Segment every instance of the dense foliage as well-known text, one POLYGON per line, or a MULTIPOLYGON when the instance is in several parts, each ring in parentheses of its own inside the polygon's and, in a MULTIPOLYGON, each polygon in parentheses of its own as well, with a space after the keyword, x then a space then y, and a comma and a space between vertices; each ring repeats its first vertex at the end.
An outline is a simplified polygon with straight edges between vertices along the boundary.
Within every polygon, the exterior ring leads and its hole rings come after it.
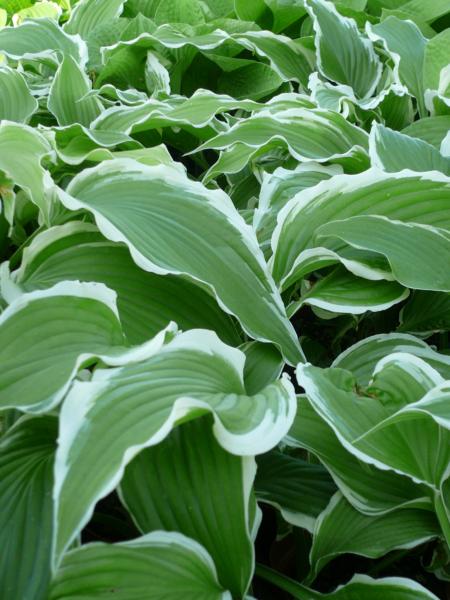
POLYGON ((450 41, 449 0, 205 0, 0 0, 0 600, 74 600, 104 598, 127 600, 242 600, 246 599, 425 600, 450 598, 450 41))

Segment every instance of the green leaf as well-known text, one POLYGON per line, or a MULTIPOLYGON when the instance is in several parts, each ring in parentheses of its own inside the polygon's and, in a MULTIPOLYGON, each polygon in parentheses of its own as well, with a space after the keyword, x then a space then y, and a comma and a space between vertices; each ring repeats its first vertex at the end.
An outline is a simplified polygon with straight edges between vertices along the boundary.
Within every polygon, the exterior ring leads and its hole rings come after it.
POLYGON ((216 566, 220 583, 236 597, 242 597, 248 588, 253 572, 254 552, 251 536, 253 524, 249 512, 253 499, 252 486, 256 469, 253 458, 233 456, 220 447, 212 432, 210 419, 204 418, 186 423, 176 429, 161 443, 140 453, 127 467, 120 488, 121 498, 140 529, 144 533, 158 530, 177 531, 199 542, 208 551, 216 566))
POLYGON ((450 294, 446 293, 437 293, 416 291, 412 296, 410 300, 403 308, 400 315, 400 324, 397 331, 417 333, 428 333, 450 330, 450 294))
POLYGON ((77 280, 103 283, 117 293, 117 305, 124 333, 131 344, 142 343, 155 335, 171 321, 175 321, 181 329, 204 328, 216 331, 223 341, 232 345, 239 345, 241 341, 237 326, 229 316, 221 310, 213 298, 200 287, 178 276, 162 276, 144 271, 135 265, 127 249, 121 245, 108 242, 93 225, 75 221, 62 226, 51 228, 37 236, 24 251, 22 264, 19 270, 13 274, 13 282, 27 292, 47 288, 59 282, 77 280))
POLYGON ((288 313, 290 317, 305 304, 317 307, 332 312, 347 314, 361 314, 367 311, 379 311, 384 310, 404 300, 408 295, 408 291, 393 281, 377 281, 356 277, 343 268, 339 266, 329 274, 315 283, 303 294, 299 300, 291 304, 288 308, 288 313))
POLYGON ((373 41, 382 40, 393 58, 396 70, 400 79, 407 87, 412 95, 416 97, 420 116, 425 116, 423 73, 425 51, 427 40, 422 34, 417 26, 411 21, 405 21, 390 15, 384 22, 372 26, 368 24, 368 34, 373 41))
POLYGON ((218 80, 218 92, 228 92, 237 99, 247 99, 258 100, 265 97, 273 93, 282 85, 283 81, 278 74, 267 65, 255 62, 252 64, 246 65, 229 73, 223 73, 218 80))
POLYGON ((51 211, 52 201, 52 194, 54 186, 53 180, 47 170, 43 168, 42 163, 43 159, 51 155, 52 150, 48 141, 36 130, 28 126, 5 121, 0 124, 0 168, 19 186, 28 193, 31 199, 41 211, 44 221, 48 222, 51 211), (26 163, 27 168, 23 169, 26 163))
POLYGON ((446 175, 450 175, 450 158, 444 156, 432 145, 424 141, 384 127, 378 124, 374 124, 371 131, 369 145, 372 165, 382 169, 388 172, 393 172, 400 171, 407 168, 419 172, 423 172, 435 170, 440 171, 446 175))
POLYGON ((64 26, 64 31, 69 34, 79 34, 82 38, 86 40, 90 33, 94 31, 96 27, 110 20, 114 20, 120 16, 122 12, 125 0, 79 0, 72 11, 69 21, 64 26))
POLYGON ((446 29, 428 41, 425 49, 424 64, 424 89, 438 89, 440 81, 440 76, 441 70, 449 64, 448 49, 450 42, 450 30, 446 29))
POLYGON ((425 4, 420 0, 410 0, 401 6, 401 10, 408 14, 412 17, 425 22, 431 22, 449 13, 450 9, 447 0, 430 0, 425 4))
POLYGON ((5 27, 0 30, 0 51, 13 60, 26 59, 62 58, 62 56, 70 55, 82 68, 87 61, 87 46, 80 38, 66 34, 53 19, 45 18, 27 20, 17 27, 5 27))
POLYGON ((441 374, 446 379, 450 378, 450 357, 435 351, 420 339, 403 333, 393 333, 389 334, 381 334, 368 337, 349 347, 334 360, 332 366, 351 371, 359 385, 367 386, 371 378, 374 369, 379 361, 392 353, 406 353, 422 358, 441 374))
POLYGON ((255 483, 255 490, 258 501, 272 505, 279 509, 284 519, 295 526, 305 528, 309 531, 313 532, 315 520, 326 507, 332 495, 336 488, 328 472, 320 465, 308 463, 301 459, 276 451, 258 456, 258 468, 255 483))
POLYGON ((240 120, 227 131, 220 133, 197 148, 196 152, 209 149, 228 150, 227 165, 220 157, 218 162, 212 166, 205 176, 206 181, 217 173, 227 173, 239 171, 248 163, 256 150, 261 150, 269 143, 287 150, 298 162, 313 161, 323 162, 330 161, 347 164, 356 170, 364 169, 367 165, 366 149, 368 144, 367 133, 346 121, 342 116, 334 112, 318 109, 297 108, 271 113, 264 111, 255 114, 250 118, 240 120))
POLYGON ((381 216, 356 216, 344 220, 332 221, 323 225, 318 229, 316 234, 318 239, 329 238, 341 240, 355 248, 378 253, 386 257, 392 270, 392 274, 397 281, 406 287, 417 289, 450 292, 450 274, 447 269, 450 262, 450 238, 446 230, 416 223, 406 223, 381 216), (416 265, 413 271, 411 264, 416 265))
POLYGON ((313 581, 321 570, 332 560, 341 554, 351 553, 373 558, 377 558, 399 548, 412 548, 439 536, 439 526, 432 512, 423 510, 406 508, 390 512, 384 515, 376 516, 367 516, 355 510, 339 492, 333 496, 327 507, 317 519, 310 556, 311 566, 309 581, 313 581))
POLYGON ((124 351, 124 339, 115 305, 115 294, 102 285, 72 282, 63 282, 48 290, 31 292, 20 296, 0 314, 0 346, 1 360, 4 367, 0 376, 0 405, 1 409, 16 407, 26 411, 37 412, 48 410, 57 404, 65 394, 79 367, 92 362, 93 356, 119 350, 124 351))
POLYGON ((277 215, 290 198, 302 190, 316 185, 321 181, 341 172, 340 167, 336 165, 331 167, 323 166, 318 163, 299 164, 293 171, 279 166, 273 173, 264 173, 260 191, 258 205, 254 213, 253 226, 257 232, 258 238, 262 247, 270 243, 271 236, 276 225, 277 215))
POLYGON ((428 117, 424 119, 421 119, 412 123, 401 132, 407 135, 421 139, 439 149, 442 141, 445 137, 446 133, 450 128, 450 115, 448 116, 443 115, 441 116, 428 117))
POLYGON ((53 506, 51 491, 53 483, 53 463, 57 430, 57 420, 52 417, 27 418, 22 419, 0 439, 0 500, 2 508, 0 515, 0 542, 3 550, 0 555, 0 596, 12 600, 22 600, 29 598, 35 600, 46 600, 50 576, 53 506), (24 542, 32 548, 32 552, 25 552, 24 542))
POLYGON ((373 95, 381 76, 382 65, 375 52, 371 42, 360 33, 354 20, 340 15, 332 3, 325 0, 306 0, 305 5, 313 20, 313 24, 316 34, 315 41, 317 49, 318 68, 324 76, 336 83, 350 86, 354 91, 357 97, 363 99, 373 95))
POLYGON ((176 532, 155 532, 131 541, 113 545, 97 543, 84 546, 67 554, 53 581, 49 600, 68 600, 83 597, 102 598, 113 593, 117 600, 175 600, 181 596, 187 600, 231 600, 231 594, 223 590, 218 582, 215 567, 209 555, 200 545, 176 532))
POLYGON ((183 23, 191 25, 197 25, 205 22, 205 19, 202 5, 199 0, 164 0, 159 3, 154 16, 155 23, 159 25, 170 23, 183 23))
POLYGON ((234 0, 234 9, 239 19, 243 21, 250 21, 267 20, 270 16, 270 11, 265 1, 263 0, 254 0, 250 3, 245 0, 234 0))
POLYGON ((359 459, 383 469, 388 468, 428 487, 430 496, 433 500, 445 537, 449 539, 448 515, 445 510, 442 498, 442 487, 448 476, 448 465, 450 461, 450 416, 448 412, 448 387, 439 374, 424 361, 411 355, 399 353, 388 356, 379 362, 375 369, 372 383, 363 397, 354 391, 355 382, 348 372, 337 369, 322 370, 309 366, 300 366, 298 372, 299 383, 303 386, 315 409, 333 428, 342 444, 359 459))
POLYGON ((323 598, 331 600, 358 600, 364 598, 364 600, 378 600, 382 598, 386 600, 438 600, 436 596, 415 581, 410 579, 398 577, 374 579, 365 575, 356 575, 346 584, 338 587, 335 591, 324 594, 314 591, 285 576, 281 575, 269 568, 258 565, 257 574, 299 600, 319 600, 323 598))
POLYGON ((94 214, 99 229, 108 239, 125 242, 136 264, 145 270, 159 274, 184 274, 192 280, 205 283, 214 293, 221 306, 237 317, 245 330, 256 339, 274 342, 282 351, 287 360, 293 363, 303 358, 295 331, 288 321, 281 299, 269 274, 254 233, 244 222, 225 193, 219 190, 209 190, 169 167, 149 167, 132 160, 121 159, 106 162, 97 167, 85 170, 71 181, 66 193, 61 191, 60 196, 64 205, 71 210, 85 209, 94 214))
POLYGON ((113 490, 120 481, 125 467, 140 450, 162 442, 176 425, 207 413, 212 413, 214 420, 213 432, 221 447, 235 455, 252 456, 267 451, 277 444, 287 432, 295 415, 295 397, 292 384, 285 378, 270 385, 254 396, 245 396, 243 377, 244 355, 238 350, 224 345, 211 331, 193 330, 182 334, 165 345, 163 335, 158 336, 141 354, 142 362, 129 364, 117 369, 97 369, 90 382, 77 382, 71 389, 61 409, 59 443, 56 459, 54 497, 56 506, 54 560, 57 565, 66 548, 90 518, 96 502, 113 490), (86 477, 87 464, 91 475, 86 477))
POLYGON ((31 6, 23 9, 14 14, 12 19, 15 26, 20 25, 25 19, 32 18, 38 18, 47 17, 58 21, 62 13, 61 7, 55 2, 47 0, 40 0, 31 6))
POLYGON ((305 448, 319 458, 329 472, 339 489, 350 503, 358 510, 368 515, 380 515, 401 507, 409 507, 432 508, 426 490, 415 484, 405 476, 364 463, 344 448, 330 426, 317 413, 306 398, 299 396, 299 400, 297 415, 285 441, 289 446, 305 448))
POLYGON ((381 173, 376 167, 357 175, 338 175, 313 187, 305 190, 291 199, 279 213, 277 226, 272 237, 272 246, 274 254, 272 261, 272 272, 276 281, 286 278, 295 267, 295 262, 301 251, 316 246, 314 238, 318 227, 330 222, 363 215, 382 216, 408 223, 416 223, 441 228, 446 230, 450 228, 450 219, 445 219, 450 200, 450 181, 443 175, 437 173, 419 174, 407 170, 394 174, 381 173))
POLYGON ((38 101, 32 96, 24 78, 21 73, 6 66, 0 68, 0 120, 6 120, 20 122, 27 122, 30 117, 38 108, 38 101))
POLYGON ((246 31, 242 33, 229 33, 219 28, 204 34, 201 28, 198 34, 193 28, 191 36, 171 25, 162 25, 151 33, 146 32, 133 39, 123 40, 102 50, 104 64, 125 47, 131 46, 134 48, 153 49, 156 43, 170 49, 178 49, 189 45, 200 51, 210 51, 221 46, 227 42, 244 48, 268 60, 273 70, 285 81, 296 81, 306 87, 309 74, 311 69, 302 46, 287 36, 274 34, 270 31, 246 31))
POLYGON ((74 59, 70 55, 66 55, 62 61, 56 73, 49 91, 48 102, 48 108, 55 116, 60 126, 70 125, 76 123, 88 127, 93 120, 100 115, 102 108, 100 101, 95 96, 86 96, 91 88, 90 80, 74 59))
POLYGON ((246 360, 244 374, 245 386, 247 393, 254 394, 260 391, 279 377, 284 366, 284 362, 280 354, 273 345, 256 342, 248 342, 239 348, 246 354, 246 360))

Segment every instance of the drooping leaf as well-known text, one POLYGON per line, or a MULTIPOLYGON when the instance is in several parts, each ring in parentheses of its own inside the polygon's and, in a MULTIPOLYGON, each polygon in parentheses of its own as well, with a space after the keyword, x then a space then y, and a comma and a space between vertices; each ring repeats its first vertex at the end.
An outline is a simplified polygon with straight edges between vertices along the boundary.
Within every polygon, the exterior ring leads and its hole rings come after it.
POLYGON ((327 507, 317 519, 313 537, 313 543, 310 556, 311 566, 310 582, 315 578, 325 565, 340 554, 349 553, 357 554, 373 558, 382 556, 395 549, 415 547, 439 535, 439 526, 432 512, 424 510, 404 508, 378 516, 367 516, 355 510, 339 492, 333 496, 327 507))
POLYGON ((284 378, 268 386, 254 396, 245 395, 243 379, 244 356, 239 350, 226 346, 211 332, 204 330, 193 330, 180 335, 164 346, 164 336, 157 337, 146 351, 146 359, 141 355, 142 362, 128 364, 121 368, 96 371, 91 381, 75 383, 65 400, 60 415, 60 430, 55 471, 55 564, 59 562, 64 551, 90 517, 96 502, 114 489, 121 479, 125 467, 141 449, 152 446, 164 440, 176 424, 210 412, 214 418, 213 432, 220 445, 227 451, 237 455, 251 456, 265 452, 277 444, 289 429, 295 414, 295 398, 292 384, 284 378), (86 478, 86 468, 91 475, 86 478))
POLYGON ((65 33, 53 19, 45 18, 27 20, 17 27, 5 27, 0 30, 0 51, 13 60, 37 58, 41 59, 50 58, 60 59, 66 55, 70 55, 82 68, 87 61, 87 48, 85 42, 78 36, 72 36, 65 33))
POLYGON ((448 273, 448 266, 450 262, 450 239, 446 230, 417 223, 407 223, 382 216, 356 216, 344 220, 334 221, 321 225, 316 234, 319 239, 338 239, 358 249, 367 250, 385 256, 392 270, 392 274, 397 281, 406 287, 417 289, 436 291, 450 291, 450 277, 448 273), (411 270, 411 264, 415 265, 414 271, 411 270))
POLYGON ((237 597, 242 597, 249 585, 253 569, 252 518, 254 514, 252 487, 255 471, 254 458, 233 456, 220 447, 212 432, 210 419, 204 418, 189 422, 177 428, 161 443, 140 453, 127 467, 120 488, 121 497, 143 534, 157 530, 177 531, 201 543, 211 556, 217 569, 219 582, 237 597), (227 527, 220 527, 219 523, 227 523, 227 527))
POLYGON ((326 467, 339 489, 354 508, 368 515, 381 515, 398 508, 412 507, 431 508, 431 503, 424 488, 416 485, 408 478, 390 471, 380 469, 372 465, 364 463, 343 447, 333 430, 318 414, 307 399, 299 396, 298 411, 292 427, 285 441, 289 446, 304 448, 313 453, 326 467))
POLYGON ((296 257, 304 250, 315 246, 314 237, 318 227, 332 221, 342 220, 357 216, 361 218, 365 215, 382 216, 408 223, 415 223, 437 227, 447 230, 450 226, 450 221, 445 218, 450 197, 450 187, 448 178, 437 173, 419 174, 405 170, 399 173, 391 174, 382 173, 376 167, 357 175, 339 175, 306 190, 291 199, 279 213, 277 226, 272 237, 273 258, 272 271, 276 282, 286 278, 295 266, 296 257))
POLYGON ((62 281, 90 281, 103 283, 117 293, 117 305, 124 333, 131 344, 139 344, 154 336, 172 320, 184 330, 195 328, 206 328, 214 330, 227 343, 237 345, 242 342, 236 325, 230 317, 220 309, 213 297, 198 286, 178 276, 164 276, 146 272, 135 265, 126 247, 106 241, 93 225, 75 221, 62 226, 52 228, 37 236, 29 247, 25 249, 21 267, 13 276, 13 282, 28 292, 49 287, 62 281))
POLYGON ((145 270, 159 274, 183 274, 194 280, 207 284, 223 307, 236 316, 249 334, 264 341, 271 341, 280 347, 285 357, 293 363, 303 358, 297 337, 285 314, 284 306, 271 278, 253 232, 243 221, 224 192, 209 190, 169 167, 148 167, 130 159, 108 161, 75 177, 67 189, 67 193, 60 192, 61 200, 66 207, 74 210, 85 209, 93 213, 100 231, 110 240, 123 242, 127 245, 136 264, 145 270))

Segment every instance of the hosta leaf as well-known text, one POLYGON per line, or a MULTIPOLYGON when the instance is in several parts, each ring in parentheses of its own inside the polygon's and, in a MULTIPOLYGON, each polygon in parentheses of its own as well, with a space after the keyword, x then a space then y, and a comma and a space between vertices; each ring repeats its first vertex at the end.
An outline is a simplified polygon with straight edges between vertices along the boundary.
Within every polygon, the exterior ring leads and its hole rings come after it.
POLYGON ((369 515, 380 515, 400 507, 410 507, 415 506, 427 508, 431 508, 431 502, 426 496, 426 490, 416 485, 408 478, 390 471, 382 470, 362 462, 342 446, 333 430, 319 415, 305 397, 299 397, 298 413, 285 441, 291 446, 305 448, 318 457, 330 473, 339 489, 350 503, 358 510, 369 515))
MULTIPOLYGON (((217 172, 236 172, 244 167, 251 158, 255 151, 270 143, 275 144, 286 150, 298 161, 316 161, 321 162, 330 161, 341 162, 358 171, 368 166, 365 150, 368 142, 367 135, 364 131, 349 123, 340 114, 320 109, 290 109, 273 114, 264 112, 256 113, 250 118, 239 121, 226 132, 220 133, 197 148, 197 151, 209 149, 228 150, 232 157, 231 166, 220 160, 209 170, 205 177, 209 179, 217 172), (232 163, 237 160, 237 166, 232 163)), ((229 154, 226 159, 230 162, 229 154)))
POLYGON ((272 238, 272 246, 274 253, 272 271, 276 281, 285 278, 294 267, 296 258, 302 251, 315 245, 314 236, 318 227, 331 221, 347 219, 356 216, 370 215, 383 216, 392 219, 449 229, 450 221, 446 216, 450 200, 450 180, 443 175, 433 172, 426 174, 419 174, 405 170, 400 173, 392 174, 381 173, 376 167, 357 175, 339 175, 303 191, 291 199, 279 213, 278 222, 272 238))
MULTIPOLYGON (((56 127, 51 130, 50 136, 54 137, 54 146, 57 154, 63 161, 69 165, 78 165, 87 160, 99 161, 111 159, 116 148, 119 150, 125 143, 127 148, 132 149, 141 149, 141 144, 131 138, 127 134, 110 130, 106 131, 101 131, 88 129, 77 123, 66 127, 56 127)), ((146 150, 151 153, 151 148, 146 150)))
POLYGON ((424 89, 438 89, 440 81, 441 70, 449 65, 448 50, 450 42, 450 30, 446 29, 428 41, 425 49, 424 64, 424 89))
POLYGON ((370 150, 372 165, 388 172, 395 172, 407 168, 414 171, 423 172, 437 170, 447 175, 450 175, 450 158, 443 156, 435 147, 420 139, 414 138, 392 130, 377 124, 373 126, 370 137, 370 150))
POLYGON ((423 510, 407 508, 390 512, 384 515, 376 516, 367 516, 355 510, 339 492, 334 495, 326 509, 321 513, 316 522, 310 556, 311 566, 310 581, 314 579, 327 563, 339 555, 349 553, 361 555, 372 558, 376 558, 398 548, 411 548, 439 536, 439 526, 432 512, 423 510))
MULTIPOLYGON (((314 272, 333 265, 342 265, 351 273, 357 277, 361 277, 372 282, 382 280, 391 281, 395 280, 384 257, 375 253, 356 249, 349 246, 344 246, 337 252, 325 247, 321 246, 304 250, 297 256, 289 273, 280 283, 280 288, 283 292, 294 284, 314 272)), ((351 286, 360 287, 363 295, 365 287, 369 285, 362 282, 355 282, 348 274, 343 282, 348 284, 347 289, 351 286)), ((388 286, 380 289, 381 295, 383 289, 392 293, 396 289, 388 286)), ((333 282, 337 277, 333 275, 330 279, 330 292, 333 288, 333 282)), ((337 281, 342 278, 343 271, 339 268, 337 281)), ((376 306, 381 297, 371 303, 376 306)), ((326 287, 329 285, 325 282, 321 285, 326 287)), ((337 299, 338 303, 345 304, 337 299)), ((310 291, 304 290, 305 294, 310 291)))
POLYGON ((72 36, 65 33, 53 19, 45 18, 27 20, 17 27, 5 27, 0 30, 0 52, 15 60, 21 59, 46 58, 56 57, 61 58, 66 55, 70 55, 82 68, 87 60, 87 48, 85 42, 78 36, 72 36))
POLYGON ((187 600, 231 600, 231 594, 223 589, 218 582, 215 567, 209 555, 200 545, 178 533, 155 532, 131 541, 113 545, 97 543, 84 546, 67 554, 53 581, 49 599, 54 600, 76 599, 82 597, 96 599, 113 594, 117 600, 175 600, 181 596, 187 600))
POLYGON ((306 0, 305 5, 312 18, 316 36, 315 40, 317 49, 318 66, 323 75, 336 83, 350 86, 358 97, 363 99, 372 95, 380 79, 382 66, 375 52, 371 42, 360 33, 354 20, 340 15, 332 3, 325 0, 306 0))
POLYGON ((63 405, 60 416, 60 430, 55 472, 55 563, 59 561, 63 552, 88 520, 97 501, 114 489, 121 479, 125 467, 141 449, 155 445, 164 439, 175 425, 206 413, 212 413, 214 420, 213 432, 220 445, 233 454, 249 456, 265 452, 277 444, 289 429, 295 414, 295 399, 293 387, 286 378, 270 385, 253 397, 244 394, 243 376, 244 356, 239 350, 226 346, 210 331, 192 329, 163 346, 163 337, 156 338, 147 353, 148 358, 139 363, 131 363, 119 369, 97 370, 90 382, 77 382, 72 388, 63 405))
POLYGON ((244 375, 245 387, 248 394, 254 394, 258 392, 266 386, 276 380, 280 375, 284 365, 283 359, 278 351, 273 345, 256 342, 251 342, 244 344, 240 349, 246 354, 246 361, 244 371, 244 375))
POLYGON ((395 279, 403 285, 415 289, 438 291, 450 291, 450 274, 447 269, 450 262, 450 238, 447 231, 426 225, 415 223, 406 223, 381 216, 356 216, 343 220, 333 221, 323 225, 318 229, 317 234, 318 239, 328 238, 338 239, 359 249, 366 250, 384 255, 388 261, 395 279), (415 265, 414 273, 411 269, 411 264, 415 265))
POLYGON ((202 327, 215 330, 226 343, 237 345, 241 342, 236 325, 228 315, 222 311, 212 297, 200 287, 180 277, 168 275, 163 276, 146 272, 136 266, 126 247, 106 241, 93 225, 75 221, 59 227, 54 227, 37 236, 24 252, 21 268, 14 275, 14 281, 25 291, 47 288, 59 282, 73 280, 101 282, 117 293, 117 305, 124 332, 129 342, 133 344, 142 343, 156 334, 171 321, 175 321, 183 330, 202 327))
POLYGON ((446 0, 430 0, 426 6, 419 0, 410 0, 401 6, 401 10, 412 17, 425 22, 430 22, 450 12, 450 8, 446 0))
POLYGON ((25 19, 32 18, 38 18, 47 17, 58 21, 62 13, 62 8, 55 2, 47 0, 41 0, 31 6, 23 9, 14 14, 12 20, 14 25, 17 26, 21 24, 25 19))
POLYGON ((300 191, 312 186, 342 171, 338 165, 329 167, 323 166, 318 163, 299 164, 294 170, 285 169, 281 167, 277 168, 273 173, 265 173, 261 186, 258 205, 254 213, 253 226, 257 232, 261 245, 268 243, 276 225, 277 214, 290 198, 300 191))
POLYGON ((8 67, 0 67, 0 120, 7 120, 19 122, 26 122, 29 118, 38 108, 38 103, 31 94, 24 78, 19 72, 8 67))
POLYGON ((436 511, 445 535, 449 539, 448 517, 445 513, 441 492, 442 484, 448 476, 448 465, 450 461, 450 419, 446 407, 448 390, 437 372, 422 360, 408 354, 392 354, 378 363, 371 386, 363 402, 358 402, 359 396, 353 390, 354 381, 348 372, 334 369, 328 370, 300 366, 298 372, 299 382, 304 388, 315 408, 334 430, 340 441, 347 449, 360 459, 383 469, 389 468, 427 486, 436 506, 436 511))
POLYGON ((53 507, 51 493, 53 482, 53 463, 57 430, 57 420, 52 417, 37 417, 22 419, 0 439, 0 500, 2 508, 0 515, 0 541, 2 549, 0 556, 0 596, 12 600, 22 600, 29 598, 35 600, 46 600, 50 574, 53 507), (24 540, 34 551, 25 553, 24 540))
POLYGON ((307 304, 332 312, 355 314, 361 314, 367 311, 379 311, 384 310, 405 299, 409 292, 395 282, 389 281, 374 281, 357 277, 342 268, 338 268, 316 283, 302 295, 299 301, 292 303, 288 308, 288 313, 291 317, 302 305, 307 304))
POLYGON ((44 221, 48 221, 51 210, 51 195, 54 185, 50 175, 41 164, 44 158, 50 156, 52 151, 50 144, 38 131, 25 125, 5 121, 0 124, 0 167, 14 182, 29 194, 33 202, 38 206, 42 213, 44 221))
POLYGON ((154 17, 155 23, 159 24, 174 23, 184 23, 192 25, 200 24, 205 22, 205 19, 202 5, 199 0, 167 0, 159 2, 154 17))
POLYGON ((63 59, 56 73, 51 86, 48 98, 48 108, 55 116, 60 126, 70 125, 74 123, 78 123, 88 127, 93 120, 100 115, 102 108, 100 101, 95 97, 86 95, 89 91, 91 87, 90 81, 87 76, 74 59, 70 55, 66 55, 63 59))
POLYGON ((315 520, 326 507, 336 488, 331 478, 325 469, 320 465, 308 463, 304 460, 274 451, 258 458, 258 468, 255 483, 255 490, 258 501, 270 504, 280 509, 283 518, 288 522, 298 527, 302 527, 313 532, 315 520))
POLYGON ((382 598, 386 600, 438 600, 436 596, 414 580, 398 577, 390 577, 375 579, 365 575, 355 575, 348 583, 338 587, 335 591, 323 594, 315 591, 266 567, 259 566, 257 570, 258 574, 299 600, 319 600, 323 599, 336 600, 358 600, 364 598, 364 600, 378 600, 382 598))
POLYGON ((332 366, 351 371, 359 384, 364 386, 368 384, 377 363, 383 358, 392 353, 403 353, 412 354, 423 359, 428 363, 446 379, 450 379, 450 357, 439 353, 432 349, 423 341, 411 335, 400 333, 394 333, 370 336, 353 345, 339 355, 334 361, 332 366))
POLYGON ((400 317, 400 324, 397 331, 411 332, 415 333, 420 332, 430 332, 445 331, 450 329, 450 294, 446 293, 434 293, 417 291, 413 295, 408 303, 403 307, 400 317))
MULTIPOLYGON (((111 130, 125 133, 129 133, 164 126, 187 125, 197 128, 202 128, 212 124, 215 115, 228 111, 238 109, 249 111, 258 109, 263 106, 250 100, 239 101, 228 95, 221 95, 205 90, 199 89, 190 98, 180 97, 164 101, 154 99, 132 106, 113 106, 102 113, 93 125, 95 131, 107 131, 111 130)), ((217 128, 220 124, 213 122, 217 128)))
POLYGON ((211 556, 217 569, 219 582, 237 597, 242 597, 248 587, 253 571, 253 546, 251 535, 250 503, 254 501, 252 487, 256 469, 253 458, 233 456, 220 447, 213 434, 210 419, 204 418, 186 423, 176 429, 162 443, 143 451, 127 466, 120 488, 121 497, 142 532, 146 533, 156 530, 177 531, 197 541, 204 546, 211 556), (226 523, 228 527, 221 527, 220 523, 226 523))
POLYGON ((201 51, 208 51, 218 48, 226 42, 232 42, 263 57, 268 59, 273 70, 285 81, 297 81, 305 87, 310 70, 309 64, 300 45, 286 36, 275 34, 269 31, 247 31, 243 33, 228 33, 222 29, 218 29, 205 33, 196 33, 194 28, 193 35, 187 35, 171 25, 163 24, 152 33, 143 33, 131 40, 123 40, 102 50, 104 64, 112 56, 127 46, 131 46, 135 48, 152 49, 158 43, 170 49, 176 49, 191 46, 201 51))
POLYGON ((218 80, 218 91, 227 91, 237 99, 244 99, 249 98, 254 100, 258 100, 265 97, 273 93, 282 85, 283 81, 278 74, 274 71, 266 64, 253 62, 252 64, 247 65, 228 73, 223 73, 218 80))
POLYGON ((115 304, 115 294, 101 284, 70 282, 62 282, 47 290, 31 292, 18 297, 0 316, 0 346, 4 368, 1 375, 0 408, 15 407, 32 412, 45 411, 56 405, 64 395, 81 365, 92 363, 95 356, 100 356, 108 362, 108 353, 113 364, 122 364, 122 353, 128 359, 127 351, 115 304))
POLYGON ((103 23, 120 16, 122 12, 125 0, 79 0, 72 11, 69 21, 64 26, 64 31, 69 34, 78 34, 85 40, 95 28, 103 23))
POLYGON ((421 139, 439 149, 442 141, 450 127, 450 116, 441 115, 443 116, 426 117, 428 118, 421 119, 412 123, 401 132, 407 135, 421 139))
POLYGON ((372 40, 383 40, 389 52, 392 54, 401 82, 406 85, 412 95, 416 97, 421 117, 425 115, 423 75, 423 70, 425 49, 427 41, 413 21, 399 19, 393 16, 390 16, 382 22, 372 26, 368 24, 368 33, 372 40))
POLYGON ((221 306, 236 316, 249 334, 263 341, 271 341, 280 347, 288 361, 294 363, 302 357, 296 334, 286 317, 284 306, 267 269, 253 231, 243 221, 224 192, 209 190, 169 167, 148 167, 134 161, 124 159, 108 161, 93 169, 86 170, 72 180, 66 193, 60 192, 61 199, 66 207, 74 210, 85 209, 93 213, 100 230, 108 239, 125 242, 136 264, 145 270, 159 274, 186 274, 191 280, 203 282, 214 292, 221 306))

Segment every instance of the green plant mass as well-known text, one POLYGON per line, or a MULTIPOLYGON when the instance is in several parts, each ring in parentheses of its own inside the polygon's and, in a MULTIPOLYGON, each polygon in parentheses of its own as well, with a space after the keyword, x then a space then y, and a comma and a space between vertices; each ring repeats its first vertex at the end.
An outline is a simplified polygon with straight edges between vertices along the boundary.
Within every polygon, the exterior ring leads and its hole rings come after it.
POLYGON ((450 600, 450 0, 0 0, 0 600, 450 600))

